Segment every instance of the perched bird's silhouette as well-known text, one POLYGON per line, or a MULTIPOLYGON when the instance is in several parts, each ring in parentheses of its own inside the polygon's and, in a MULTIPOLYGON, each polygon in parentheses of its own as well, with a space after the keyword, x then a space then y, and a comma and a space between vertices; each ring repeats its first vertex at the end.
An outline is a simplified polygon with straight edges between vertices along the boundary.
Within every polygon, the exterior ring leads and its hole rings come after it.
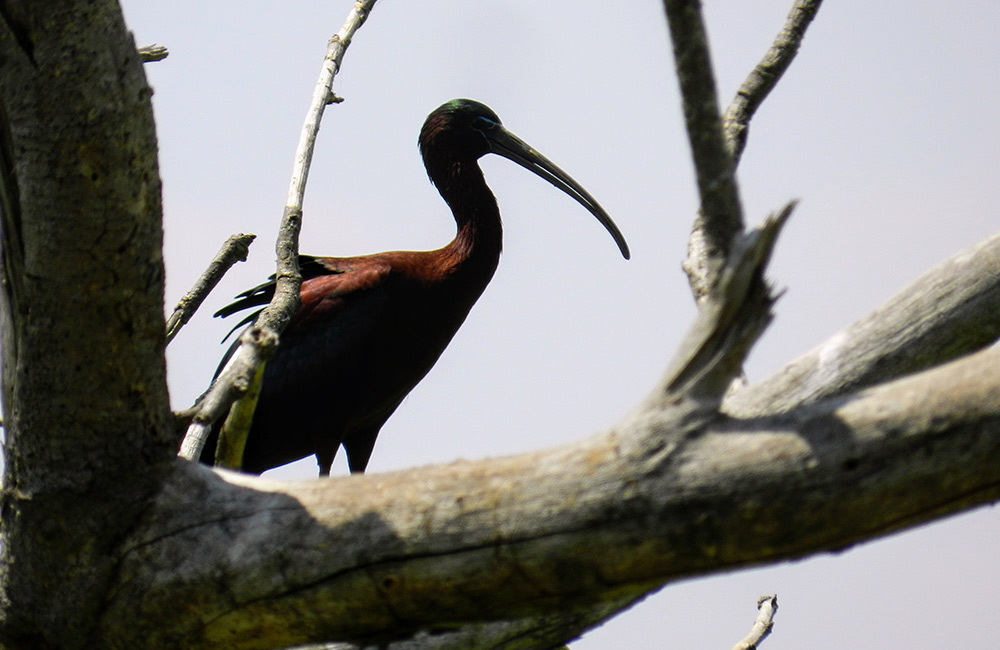
MULTIPOLYGON (((430 179, 451 209, 457 225, 457 237, 445 247, 427 252, 390 252, 347 258, 300 257, 301 305, 282 335, 276 355, 269 361, 243 457, 243 471, 258 473, 315 453, 321 476, 328 475, 339 445, 344 445, 351 473, 364 472, 381 426, 436 362, 495 273, 502 247, 502 226, 498 206, 476 161, 491 152, 520 164, 576 199, 607 228, 627 260, 630 252, 620 231, 600 205, 572 178, 503 127, 496 113, 479 102, 460 98, 444 104, 427 116, 418 143, 430 179)), ((239 295, 237 301, 215 314, 222 317, 269 302, 275 291, 274 279, 239 295)), ((208 441, 201 461, 212 463, 217 430, 208 441)), ((222 363, 235 351, 235 343, 222 363)))

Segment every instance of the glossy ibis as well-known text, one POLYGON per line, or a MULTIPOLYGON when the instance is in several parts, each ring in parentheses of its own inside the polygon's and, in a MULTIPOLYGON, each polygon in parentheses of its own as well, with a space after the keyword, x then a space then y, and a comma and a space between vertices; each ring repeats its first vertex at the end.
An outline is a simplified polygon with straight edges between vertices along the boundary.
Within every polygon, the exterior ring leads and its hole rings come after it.
MULTIPOLYGON (((486 184, 477 160, 490 152, 505 157, 534 172, 581 203, 608 229, 626 259, 630 256, 624 237, 602 207, 572 178, 503 127, 497 115, 484 104, 462 98, 444 104, 429 115, 422 128, 418 144, 430 179, 451 209, 458 228, 456 238, 444 248, 423 252, 391 252, 347 258, 301 257, 301 306, 283 334, 277 354, 267 365, 261 393, 245 449, 243 471, 258 473, 315 453, 321 476, 328 475, 338 447, 343 444, 351 472, 364 472, 381 426, 436 362, 495 273, 502 247, 502 224, 496 200, 486 184)), ((237 301, 215 314, 225 316, 268 303, 274 292, 274 280, 239 295, 237 301)), ((216 437, 214 433, 201 460, 212 463, 216 437)))

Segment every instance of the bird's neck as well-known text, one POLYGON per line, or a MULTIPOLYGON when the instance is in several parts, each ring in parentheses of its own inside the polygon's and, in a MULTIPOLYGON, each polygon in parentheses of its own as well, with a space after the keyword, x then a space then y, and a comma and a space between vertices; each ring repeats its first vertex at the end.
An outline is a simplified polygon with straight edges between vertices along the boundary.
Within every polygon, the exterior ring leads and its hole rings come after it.
POLYGON ((435 182, 443 198, 452 210, 457 226, 456 238, 445 248, 456 268, 480 276, 484 286, 491 278, 498 264, 502 248, 502 223, 496 200, 488 186, 478 165, 475 161, 464 163, 453 163, 444 175, 435 182))

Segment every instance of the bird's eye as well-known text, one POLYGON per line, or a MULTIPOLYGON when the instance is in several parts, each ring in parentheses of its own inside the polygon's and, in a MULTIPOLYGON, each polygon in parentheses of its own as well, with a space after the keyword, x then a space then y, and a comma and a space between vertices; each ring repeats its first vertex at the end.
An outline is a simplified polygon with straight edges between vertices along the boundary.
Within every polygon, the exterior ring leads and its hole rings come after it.
POLYGON ((496 127, 497 123, 489 118, 481 116, 475 118, 474 124, 475 128, 479 129, 483 131, 487 131, 491 130, 496 127))

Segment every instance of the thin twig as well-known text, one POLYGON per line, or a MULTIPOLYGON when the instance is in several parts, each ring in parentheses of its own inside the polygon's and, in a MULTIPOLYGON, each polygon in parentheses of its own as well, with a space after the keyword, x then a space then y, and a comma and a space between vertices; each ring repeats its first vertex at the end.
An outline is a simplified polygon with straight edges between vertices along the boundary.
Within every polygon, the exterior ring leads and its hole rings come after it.
MULTIPOLYGON (((276 340, 298 308, 301 277, 298 267, 298 245, 305 188, 320 123, 325 108, 334 96, 332 92, 333 81, 353 36, 364 23, 377 0, 359 0, 353 7, 341 29, 330 39, 319 78, 315 88, 296 151, 288 195, 276 243, 277 262, 275 295, 258 318, 253 329, 276 340)), ((229 365, 241 369, 239 374, 228 373, 229 368, 220 375, 206 394, 189 413, 195 413, 181 452, 185 457, 197 459, 201 454, 189 455, 198 445, 198 439, 205 436, 205 424, 210 424, 223 414, 238 396, 245 394, 253 376, 266 359, 257 346, 251 345, 241 336, 241 346, 234 354, 229 365), (238 381, 242 382, 242 390, 224 383, 238 381), (206 405, 209 397, 219 402, 206 405)), ((248 431, 234 426, 227 434, 245 439, 248 431)), ((237 446, 241 444, 236 440, 229 440, 226 444, 237 446)))
POLYGON ((137 48, 137 50, 143 63, 155 62, 165 59, 169 54, 167 47, 153 44, 137 48))
POLYGON ((284 213, 276 247, 277 259, 276 279, 277 283, 275 295, 270 304, 262 313, 257 322, 280 333, 298 308, 301 279, 298 268, 298 240, 301 224, 304 194, 318 131, 325 107, 331 102, 333 80, 341 65, 345 52, 357 30, 362 26, 377 0, 364 0, 355 4, 341 29, 330 39, 322 67, 298 142, 284 213))
POLYGON ((215 257, 195 284, 180 300, 166 323, 166 343, 170 343, 179 331, 191 318, 208 295, 215 287, 229 269, 238 262, 247 260, 250 245, 256 236, 252 234, 236 234, 229 237, 215 257))
POLYGON ((734 161, 734 166, 738 164, 748 136, 749 123, 757 109, 775 86, 795 58, 806 31, 821 6, 822 0, 796 0, 782 29, 775 39, 768 51, 743 83, 728 108, 723 120, 726 141, 734 161))
POLYGON ((759 597, 757 605, 759 612, 748 635, 734 646, 732 650, 756 650, 764 639, 771 633, 773 626, 773 619, 778 609, 777 595, 759 597))
POLYGON ((724 137, 706 33, 699 0, 664 0, 683 105, 684 115, 696 173, 701 205, 689 246, 689 254, 684 266, 696 298, 700 302, 718 279, 718 274, 728 258, 734 237, 743 231, 742 209, 731 156, 724 137))

